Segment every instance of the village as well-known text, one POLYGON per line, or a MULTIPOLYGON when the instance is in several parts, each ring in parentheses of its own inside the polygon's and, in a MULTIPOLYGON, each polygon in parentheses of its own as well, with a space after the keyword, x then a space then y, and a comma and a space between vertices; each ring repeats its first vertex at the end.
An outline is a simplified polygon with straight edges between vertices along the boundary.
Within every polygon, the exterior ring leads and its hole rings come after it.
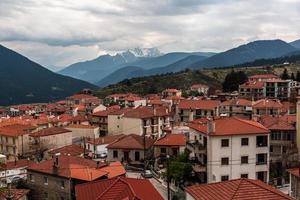
POLYGON ((211 94, 209 85, 194 83, 187 92, 174 88, 166 88, 162 93, 143 96, 131 93, 113 94, 100 100, 87 89, 59 101, 48 103, 15 105, 0 108, 0 143, 1 161, 0 184, 3 189, 1 195, 11 199, 57 199, 64 200, 79 199, 123 199, 129 196, 133 199, 188 199, 222 199, 226 196, 232 199, 237 196, 242 197, 250 194, 255 199, 300 199, 300 170, 299 165, 300 133, 300 85, 297 81, 285 80, 274 74, 257 74, 249 77, 247 82, 239 85, 239 90, 231 93, 217 92, 211 94), (190 95, 183 97, 183 92, 190 95))

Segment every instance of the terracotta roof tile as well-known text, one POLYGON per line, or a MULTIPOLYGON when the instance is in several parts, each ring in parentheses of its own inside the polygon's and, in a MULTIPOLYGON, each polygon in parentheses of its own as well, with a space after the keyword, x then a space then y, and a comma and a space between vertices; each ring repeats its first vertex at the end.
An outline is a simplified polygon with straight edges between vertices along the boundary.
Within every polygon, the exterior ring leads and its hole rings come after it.
POLYGON ((27 168, 29 169, 27 170, 35 171, 43 173, 57 175, 62 177, 71 178, 82 180, 89 181, 95 180, 101 177, 109 175, 108 174, 108 172, 100 170, 102 169, 100 168, 106 166, 106 164, 100 164, 99 168, 97 168, 97 162, 92 160, 86 159, 79 157, 60 155, 61 156, 57 156, 58 160, 58 162, 57 167, 54 167, 55 159, 57 158, 54 158, 50 160, 43 161, 40 163, 36 163, 27 168))
POLYGON ((132 109, 124 113, 124 117, 135 118, 140 118, 142 119, 155 117, 162 116, 167 116, 169 115, 168 110, 164 107, 160 107, 154 108, 147 106, 141 106, 134 109, 132 109))
POLYGON ((253 106, 251 107, 256 108, 283 108, 283 105, 277 100, 265 99, 261 99, 257 101, 253 104, 253 106))
POLYGON ((249 88, 262 89, 264 86, 264 82, 262 81, 249 81, 245 83, 240 85, 239 87, 242 88, 249 88))
POLYGON ((130 178, 121 177, 113 179, 103 180, 83 184, 75 186, 76 196, 76 200, 83 200, 87 199, 92 200, 106 200, 110 199, 119 200, 163 200, 162 196, 158 192, 153 186, 149 180, 145 179, 136 179, 130 178))
POLYGON ((181 100, 179 103, 178 108, 181 109, 201 109, 212 110, 216 108, 220 105, 220 101, 212 100, 181 100))
POLYGON ((0 163, 0 168, 9 170, 11 169, 24 168, 29 166, 33 164, 34 164, 34 162, 26 159, 23 159, 15 161, 11 161, 1 164, 0 163))
POLYGON ((243 179, 236 179, 238 180, 233 180, 222 182, 208 184, 198 185, 194 185, 186 188, 185 191, 197 200, 248 200, 252 199, 261 200, 291 200, 292 198, 286 195, 280 191, 276 189, 271 186, 266 184, 259 180, 243 179))
POLYGON ((52 127, 50 128, 42 129, 42 130, 35 132, 31 133, 30 136, 33 137, 41 137, 60 134, 71 132, 72 131, 59 127, 52 127))
MULTIPOLYGON (((222 118, 214 119, 215 127, 215 132, 211 133, 211 136, 215 136, 234 135, 238 135, 257 134, 267 134, 271 131, 259 123, 252 120, 248 120, 242 119, 235 117, 225 117, 227 118, 222 118)), ((202 133, 207 134, 207 124, 208 120, 206 119, 201 119, 199 120, 195 120, 188 125, 189 127, 202 133)))
POLYGON ((94 138, 88 138, 86 142, 92 144, 100 145, 103 144, 109 144, 114 142, 126 136, 122 134, 118 134, 120 135, 110 135, 97 138, 93 139, 94 138))
POLYGON ((35 127, 30 125, 13 124, 12 125, 8 125, 6 126, 0 127, 0 135, 11 136, 13 136, 14 137, 23 135, 28 134, 34 129, 35 129, 35 127))
MULTIPOLYGON (((131 134, 124 137, 123 137, 116 141, 112 143, 107 146, 108 149, 144 149, 144 137, 139 135, 131 134)), ((150 138, 146 138, 146 149, 150 148, 153 144, 154 144, 155 140, 150 138)))
POLYGON ((9 195, 11 195, 11 200, 15 200, 26 199, 28 199, 24 197, 31 191, 28 189, 11 189, 9 194, 9 192, 8 189, 6 189, 2 188, 0 191, 0 200, 5 200, 9 199, 9 195))
POLYGON ((221 106, 252 106, 252 102, 248 100, 244 99, 230 99, 232 100, 228 100, 221 103, 221 106))
POLYGON ((185 146, 186 144, 186 138, 184 134, 168 134, 163 137, 157 140, 154 144, 156 146, 185 146))
POLYGON ((84 150, 84 148, 80 147, 82 146, 76 144, 72 144, 72 145, 65 146, 57 149, 54 149, 48 152, 49 154, 53 155, 59 153, 62 155, 81 156, 80 155, 84 154, 84 152, 89 152, 89 150, 84 150))

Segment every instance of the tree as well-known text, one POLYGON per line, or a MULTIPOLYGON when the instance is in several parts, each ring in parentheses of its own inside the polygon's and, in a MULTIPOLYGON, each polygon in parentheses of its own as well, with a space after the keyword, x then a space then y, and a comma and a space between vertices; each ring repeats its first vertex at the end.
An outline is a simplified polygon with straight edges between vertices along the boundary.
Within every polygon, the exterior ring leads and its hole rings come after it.
POLYGON ((286 67, 281 75, 281 79, 285 80, 290 79, 287 69, 286 70, 286 67))
POLYGON ((227 74, 223 83, 222 84, 224 93, 225 92, 230 92, 238 90, 240 84, 241 84, 245 83, 248 79, 247 75, 242 71, 235 72, 233 69, 229 74, 227 74))
POLYGON ((295 81, 296 79, 294 73, 292 71, 291 76, 290 78, 295 81))
POLYGON ((170 180, 174 180, 177 184, 181 182, 183 183, 191 177, 193 169, 191 163, 189 163, 188 157, 188 153, 184 153, 177 156, 178 157, 170 158, 169 162, 169 166, 167 169, 167 174, 169 174, 169 178, 170 180))
POLYGON ((296 77, 296 81, 300 82, 300 72, 298 71, 297 70, 296 77))

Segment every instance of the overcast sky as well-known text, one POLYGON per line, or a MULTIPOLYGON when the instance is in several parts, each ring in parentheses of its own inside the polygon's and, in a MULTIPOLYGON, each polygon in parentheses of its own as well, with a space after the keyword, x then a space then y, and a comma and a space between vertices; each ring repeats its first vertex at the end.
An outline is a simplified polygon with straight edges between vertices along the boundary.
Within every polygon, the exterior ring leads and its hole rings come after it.
POLYGON ((300 38, 300 0, 3 0, 0 0, 0 43, 19 52, 33 60, 45 66, 64 66, 79 61, 92 59, 102 54, 120 51, 135 47, 158 47, 162 52, 181 51, 212 51, 219 52, 253 40, 262 39, 273 39, 278 38, 289 42, 300 38))

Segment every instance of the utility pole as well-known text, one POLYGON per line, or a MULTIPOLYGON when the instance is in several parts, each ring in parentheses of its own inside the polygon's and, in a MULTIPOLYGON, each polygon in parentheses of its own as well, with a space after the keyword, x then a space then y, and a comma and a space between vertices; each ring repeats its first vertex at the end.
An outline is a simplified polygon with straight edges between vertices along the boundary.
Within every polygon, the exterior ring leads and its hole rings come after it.
POLYGON ((170 193, 170 179, 169 176, 170 178, 169 174, 170 176, 169 171, 169 157, 171 156, 167 155, 167 200, 170 200, 170 196, 171 198, 170 193))

